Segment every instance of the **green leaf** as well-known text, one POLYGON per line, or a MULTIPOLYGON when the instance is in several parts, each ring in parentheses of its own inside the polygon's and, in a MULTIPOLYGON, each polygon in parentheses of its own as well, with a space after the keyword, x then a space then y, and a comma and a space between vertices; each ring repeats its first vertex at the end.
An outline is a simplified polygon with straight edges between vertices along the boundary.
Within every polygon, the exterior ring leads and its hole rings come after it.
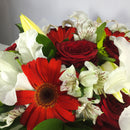
POLYGON ((9 111, 13 109, 15 107, 13 106, 9 106, 2 104, 4 105, 0 105, 0 113, 4 113, 9 111))
POLYGON ((77 120, 74 122, 70 122, 65 124, 64 126, 64 130, 94 130, 92 128, 93 124, 91 120, 88 120, 84 121, 80 119, 78 120, 77 120))
POLYGON ((106 22, 103 23, 98 27, 96 31, 97 35, 96 43, 97 42, 98 43, 101 39, 102 41, 102 37, 103 39, 105 32, 104 34, 105 31, 104 30, 106 26, 106 22))
POLYGON ((106 55, 104 55, 100 53, 98 53, 98 58, 103 61, 108 61, 113 62, 117 61, 113 58, 109 57, 106 55))
POLYGON ((21 24, 22 23, 17 23, 19 24, 15 24, 18 28, 20 32, 20 33, 24 32, 23 28, 21 24))
POLYGON ((38 43, 43 45, 42 51, 43 53, 47 58, 49 60, 54 57, 55 57, 56 51, 56 49, 54 45, 51 40, 47 37, 41 34, 38 34, 37 38, 36 39, 36 40, 38 43))
POLYGON ((62 120, 56 119, 49 119, 47 120, 46 120, 38 124, 33 130, 65 130, 63 129, 64 127, 64 122, 60 121, 62 120))

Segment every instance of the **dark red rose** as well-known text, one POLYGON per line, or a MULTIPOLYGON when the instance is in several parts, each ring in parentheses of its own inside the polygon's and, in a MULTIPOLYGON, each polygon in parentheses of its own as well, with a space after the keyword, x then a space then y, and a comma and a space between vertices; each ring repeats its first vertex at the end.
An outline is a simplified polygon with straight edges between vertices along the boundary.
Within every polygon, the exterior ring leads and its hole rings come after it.
POLYGON ((94 130, 120 130, 118 122, 119 118, 119 117, 121 113, 124 109, 126 107, 130 105, 130 97, 122 93, 123 94, 123 98, 125 103, 121 103, 117 101, 113 95, 107 95, 107 98, 106 98, 102 96, 101 99, 101 104, 100 102, 99 106, 103 112, 103 114, 97 118, 97 121, 95 127, 94 125, 94 130))
POLYGON ((48 38, 52 41, 54 45, 57 43, 61 43, 62 41, 66 39, 73 40, 73 34, 76 33, 76 28, 72 27, 66 27, 66 25, 63 29, 60 25, 58 28, 58 30, 54 29, 50 29, 52 30, 47 34, 48 38))
POLYGON ((5 51, 14 50, 15 50, 16 46, 17 47, 16 43, 13 43, 10 47, 6 48, 5 51))
POLYGON ((116 60, 115 62, 118 66, 119 64, 119 55, 118 48, 115 46, 113 41, 108 39, 110 38, 108 37, 107 36, 104 42, 104 46, 106 51, 109 55, 111 57, 115 59, 116 60))
POLYGON ((68 66, 72 65, 72 64, 77 68, 79 68, 83 66, 85 60, 86 61, 90 61, 96 64, 95 62, 97 58, 97 52, 98 52, 96 44, 92 42, 84 40, 80 40, 78 41, 66 41, 59 44, 58 42, 56 45, 57 51, 57 55, 56 57, 62 61, 62 63, 68 66))
POLYGON ((128 40, 129 42, 130 38, 126 37, 125 38, 125 34, 126 33, 117 31, 113 32, 107 27, 105 28, 106 36, 107 36, 104 42, 104 45, 105 49, 109 55, 111 57, 115 59, 116 61, 115 62, 118 66, 119 64, 119 55, 118 48, 114 45, 113 41, 109 40, 109 36, 122 37, 123 37, 127 40, 128 40))

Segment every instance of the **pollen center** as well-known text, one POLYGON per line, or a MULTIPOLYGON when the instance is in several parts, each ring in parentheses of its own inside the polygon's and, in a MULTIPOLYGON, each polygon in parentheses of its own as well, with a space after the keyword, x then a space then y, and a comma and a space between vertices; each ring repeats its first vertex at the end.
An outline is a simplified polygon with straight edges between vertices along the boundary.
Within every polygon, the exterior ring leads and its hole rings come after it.
POLYGON ((53 85, 48 83, 45 83, 39 87, 36 91, 36 94, 35 95, 37 104, 42 106, 46 108, 48 107, 52 107, 55 103, 57 99, 58 95, 56 86, 53 85))

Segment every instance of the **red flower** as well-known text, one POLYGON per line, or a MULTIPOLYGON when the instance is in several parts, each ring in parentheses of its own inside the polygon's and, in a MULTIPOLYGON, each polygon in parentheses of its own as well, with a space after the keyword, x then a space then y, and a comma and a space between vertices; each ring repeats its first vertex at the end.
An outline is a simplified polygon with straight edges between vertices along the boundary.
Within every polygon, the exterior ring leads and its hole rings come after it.
POLYGON ((56 44, 57 52, 58 52, 56 57, 62 61, 62 63, 68 66, 70 66, 72 64, 77 68, 79 68, 83 66, 85 60, 86 61, 91 61, 96 64, 97 54, 97 50, 98 52, 96 44, 92 42, 84 40, 80 40, 78 41, 66 41, 59 44, 56 44))
POLYGON ((35 91, 24 90, 22 91, 17 91, 17 96, 18 100, 17 105, 22 105, 29 104, 29 106, 23 114, 21 118, 21 122, 23 125, 27 125, 27 130, 31 130, 39 123, 47 119, 53 118, 57 118, 60 119, 65 122, 69 121, 73 122, 75 120, 75 116, 76 115, 72 114, 72 111, 77 109, 80 104, 79 103, 75 98, 66 94, 67 93, 60 92, 60 87, 59 89, 60 84, 59 77, 60 76, 61 62, 60 60, 51 59, 49 63, 46 59, 42 58, 38 58, 36 61, 34 60, 25 65, 22 65, 23 72, 24 72, 31 84, 35 90, 35 91))
POLYGON ((123 32, 116 31, 112 33, 112 31, 107 27, 106 26, 105 31, 107 36, 113 36, 117 37, 121 37, 127 38, 125 39, 129 41, 130 39, 130 38, 126 37, 125 37, 125 33, 123 32))
POLYGON ((94 127, 94 130, 120 130, 118 122, 119 118, 119 117, 121 113, 124 109, 126 107, 129 105, 130 105, 130 97, 124 94, 123 93, 123 97, 125 102, 124 104, 119 102, 111 95, 107 95, 107 98, 103 97, 102 97, 100 105, 101 111, 102 109, 103 114, 97 118, 97 123, 94 127))
POLYGON ((113 40, 112 42, 109 38, 109 36, 122 37, 126 38, 125 39, 129 41, 130 39, 130 38, 126 37, 125 37, 125 33, 123 32, 115 31, 114 33, 107 27, 106 26, 105 31, 107 36, 105 42, 104 40, 104 45, 105 49, 109 55, 111 57, 115 59, 116 61, 115 62, 118 66, 119 64, 119 55, 118 48, 114 45, 113 40))
POLYGON ((107 36, 104 42, 104 46, 106 51, 109 55, 111 57, 115 59, 116 60, 115 62, 118 66, 119 64, 119 55, 118 48, 115 46, 113 41, 108 39, 110 38, 108 37, 107 36))
POLYGON ((58 30, 54 29, 50 29, 52 30, 47 34, 48 38, 52 41, 55 46, 57 44, 55 43, 60 43, 66 39, 73 40, 73 34, 76 33, 76 28, 72 27, 67 27, 63 28, 60 26, 59 25, 58 30))
POLYGON ((16 46, 17 47, 16 43, 14 43, 9 47, 4 50, 6 51, 15 50, 16 46))

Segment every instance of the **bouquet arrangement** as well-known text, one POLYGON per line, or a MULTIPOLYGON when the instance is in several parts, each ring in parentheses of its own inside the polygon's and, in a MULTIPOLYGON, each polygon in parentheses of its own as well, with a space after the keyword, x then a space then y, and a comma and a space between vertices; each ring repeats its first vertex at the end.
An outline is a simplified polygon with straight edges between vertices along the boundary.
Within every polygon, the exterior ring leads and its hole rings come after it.
POLYGON ((0 127, 1 129, 8 130, 16 127, 21 130, 67 130, 111 130, 130 129, 127 117, 125 115, 130 115, 130 69, 129 65, 130 61, 129 55, 130 55, 130 32, 125 25, 117 23, 116 21, 109 21, 103 22, 98 16, 97 21, 90 20, 84 12, 74 12, 70 17, 70 19, 63 21, 62 25, 57 27, 58 26, 51 25, 47 26, 42 30, 33 22, 28 18, 22 14, 20 17, 21 23, 17 25, 20 30, 19 38, 9 47, 0 52, 0 127))

